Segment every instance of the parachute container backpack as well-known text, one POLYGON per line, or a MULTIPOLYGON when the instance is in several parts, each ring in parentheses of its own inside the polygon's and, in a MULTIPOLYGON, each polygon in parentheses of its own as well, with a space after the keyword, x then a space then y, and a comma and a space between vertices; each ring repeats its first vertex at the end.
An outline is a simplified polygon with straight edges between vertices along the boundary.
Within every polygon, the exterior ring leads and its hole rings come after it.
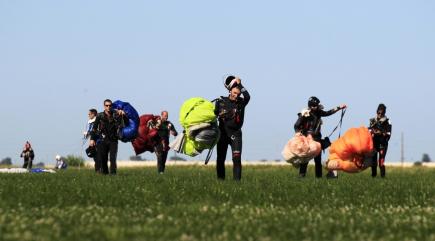
POLYGON ((342 137, 332 143, 330 150, 329 157, 327 161, 327 169, 332 170, 340 170, 351 173, 355 173, 360 172, 371 166, 371 162, 374 150, 373 145, 372 137, 367 127, 361 127, 359 128, 352 128, 347 131, 342 137))
POLYGON ((213 103, 203 98, 195 97, 184 102, 180 110, 179 117, 180 123, 184 130, 182 135, 180 135, 169 145, 174 151, 188 155, 193 157, 199 155, 204 149, 210 149, 209 155, 207 157, 206 164, 211 156, 211 151, 217 143, 220 136, 220 132, 217 123, 217 118, 214 112, 215 106, 213 103))
POLYGON ((122 142, 129 142, 133 140, 137 137, 138 133, 139 122, 140 122, 138 113, 134 108, 134 107, 127 102, 123 102, 123 101, 118 100, 114 102, 113 101, 112 107, 116 110, 123 110, 125 113, 125 119, 123 119, 123 126, 119 131, 119 137, 122 142))
POLYGON ((154 147, 157 143, 158 139, 158 131, 155 129, 150 129, 148 125, 150 121, 151 122, 156 122, 159 117, 151 114, 146 114, 141 116, 140 117, 140 122, 138 130, 138 136, 132 141, 132 145, 136 154, 137 155, 141 154, 147 151, 152 152, 154 152, 154 147))

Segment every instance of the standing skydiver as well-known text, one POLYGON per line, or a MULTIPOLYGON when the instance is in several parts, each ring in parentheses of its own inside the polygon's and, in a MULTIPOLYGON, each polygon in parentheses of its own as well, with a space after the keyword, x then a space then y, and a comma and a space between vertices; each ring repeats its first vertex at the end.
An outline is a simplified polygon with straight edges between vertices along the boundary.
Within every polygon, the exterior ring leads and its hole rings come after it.
POLYGON ((25 160, 24 161, 23 168, 30 169, 28 170, 32 169, 32 167, 33 161, 35 156, 34 151, 29 141, 27 141, 24 146, 23 150, 20 156, 21 157, 25 160))
MULTIPOLYGON (((96 109, 90 109, 88 113, 88 118, 89 118, 88 122, 87 129, 84 133, 84 138, 85 140, 91 138, 91 133, 96 120, 98 113, 96 109)), ((97 162, 97 151, 96 146, 90 146, 86 149, 86 153, 88 157, 93 158, 94 162, 95 172, 101 172, 101 162, 97 162)), ((97 146, 100 141, 98 137, 97 141, 97 146)))
POLYGON ((374 147, 376 152, 373 157, 372 164, 372 177, 377 177, 377 167, 379 163, 380 173, 381 171, 381 177, 385 177, 385 166, 384 164, 386 155, 388 148, 388 143, 391 137, 392 125, 389 119, 385 116, 386 112, 386 106, 381 103, 377 109, 377 117, 370 119, 369 129, 372 134, 374 147))
MULTIPOLYGON (((323 124, 321 117, 326 117, 334 114, 340 110, 347 108, 344 104, 337 107, 328 111, 323 110, 324 107, 320 104, 320 101, 317 97, 313 96, 308 99, 308 108, 305 109, 298 113, 298 118, 294 126, 295 132, 307 136, 311 134, 314 140, 322 144, 322 149, 326 149, 327 147, 322 139, 321 129, 321 125, 323 124)), ((322 166, 321 162, 322 158, 322 154, 320 151, 320 154, 314 158, 315 164, 315 174, 317 178, 322 178, 322 166)), ((307 171, 308 163, 300 164, 299 175, 301 177, 305 177, 307 171)), ((327 176, 332 178, 337 177, 333 172, 328 172, 327 176)))
POLYGON ((245 108, 248 104, 250 100, 250 96, 247 90, 242 86, 240 78, 233 76, 228 76, 225 81, 224 85, 229 91, 229 95, 227 98, 222 96, 216 100, 215 107, 215 113, 218 117, 219 123, 219 127, 221 134, 220 138, 217 144, 217 164, 216 168, 217 172, 217 178, 223 180, 225 179, 225 162, 228 146, 229 144, 232 149, 233 171, 233 176, 234 180, 241 180, 242 172, 241 156, 242 154, 242 127, 244 122, 245 108))
POLYGON ((156 127, 158 134, 160 138, 157 144, 154 149, 156 154, 157 160, 157 166, 158 172, 159 174, 163 174, 165 170, 165 166, 169 149, 169 142, 170 134, 174 135, 172 136, 177 136, 178 134, 174 126, 168 119, 168 111, 162 111, 161 114, 160 118, 157 122, 156 127))

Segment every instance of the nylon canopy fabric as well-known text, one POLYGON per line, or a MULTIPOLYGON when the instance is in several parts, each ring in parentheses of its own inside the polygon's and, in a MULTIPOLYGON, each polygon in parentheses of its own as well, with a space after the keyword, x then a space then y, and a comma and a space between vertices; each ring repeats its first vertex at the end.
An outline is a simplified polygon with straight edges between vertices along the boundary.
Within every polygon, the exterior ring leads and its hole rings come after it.
POLYGON ((306 163, 321 153, 321 143, 314 141, 311 135, 305 136, 301 134, 296 134, 293 138, 289 140, 287 144, 284 147, 282 154, 283 158, 289 163, 297 167, 301 164, 306 163))
POLYGON ((114 102, 113 101, 112 108, 118 110, 123 110, 128 120, 125 124, 124 122, 124 126, 120 131, 119 136, 121 141, 124 142, 129 142, 133 140, 137 137, 138 133, 139 122, 140 122, 138 113, 130 103, 121 101, 122 100, 118 100, 114 102))
POLYGON ((136 154, 137 155, 141 154, 147 151, 152 152, 154 152, 154 146, 156 145, 158 137, 158 131, 155 129, 150 129, 148 125, 149 121, 157 121, 159 118, 159 116, 155 116, 151 114, 145 114, 140 117, 140 122, 138 130, 138 136, 132 141, 132 145, 136 154))
POLYGON ((327 163, 327 169, 332 170, 341 170, 346 172, 353 173, 359 172, 365 169, 371 165, 371 158, 373 154, 373 142, 372 137, 367 127, 361 127, 359 128, 352 128, 347 131, 342 137, 332 143, 330 150, 329 157, 327 163))
POLYGON ((215 106, 212 102, 200 97, 194 97, 184 102, 180 110, 179 119, 181 125, 184 129, 183 135, 175 139, 170 145, 171 148, 180 153, 182 153, 192 157, 200 154, 204 149, 212 149, 219 139, 220 133, 217 124, 217 118, 214 112, 215 106))

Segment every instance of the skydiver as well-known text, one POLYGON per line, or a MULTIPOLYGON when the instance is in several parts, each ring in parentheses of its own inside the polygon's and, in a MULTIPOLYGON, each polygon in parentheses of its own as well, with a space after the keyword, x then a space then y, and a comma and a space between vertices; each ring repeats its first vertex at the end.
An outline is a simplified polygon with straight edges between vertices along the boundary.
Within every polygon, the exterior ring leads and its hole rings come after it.
POLYGON ((26 168, 30 170, 32 168, 32 164, 35 156, 34 151, 29 141, 27 141, 24 146, 23 150, 21 153, 20 158, 21 156, 24 160, 23 168, 26 168))
MULTIPOLYGON (((98 114, 97 110, 95 109, 90 109, 88 113, 88 118, 89 118, 88 122, 88 126, 87 130, 84 134, 84 138, 87 139, 91 137, 91 132, 95 123, 96 118, 98 114)), ((91 146, 86 149, 86 155, 87 153, 88 157, 93 158, 94 162, 95 173, 96 172, 101 172, 101 162, 98 162, 97 159, 97 153, 96 146, 91 146)), ((98 144, 100 140, 98 138, 97 140, 97 144, 98 144)))
POLYGON ((372 177, 377 177, 377 169, 378 163, 380 169, 381 177, 385 177, 386 172, 384 163, 388 148, 388 143, 391 137, 392 125, 389 119, 385 116, 387 107, 381 103, 377 109, 377 117, 370 119, 369 129, 372 134, 374 147, 376 152, 373 157, 372 164, 372 177))
POLYGON ((168 120, 168 112, 166 111, 162 111, 161 114, 160 119, 157 121, 156 128, 158 132, 160 139, 158 143, 155 147, 155 151, 157 159, 157 166, 158 172, 159 174, 163 174, 165 170, 165 166, 169 149, 169 141, 170 135, 177 136, 178 134, 173 124, 169 121, 168 120))
MULTIPOLYGON (((311 134, 314 140, 318 142, 322 143, 322 149, 329 147, 325 145, 323 139, 322 141, 321 126, 323 123, 321 117, 331 116, 340 110, 347 108, 345 104, 340 105, 335 108, 328 111, 323 110, 324 107, 320 104, 320 101, 317 97, 313 96, 308 99, 308 108, 303 110, 298 114, 298 118, 294 126, 295 132, 300 133, 306 136, 311 134)), ((322 166, 321 162, 322 158, 322 153, 314 158, 315 164, 315 175, 318 179, 322 177, 322 166)), ((308 163, 300 164, 299 173, 299 177, 304 178, 306 175, 308 163)), ((327 173, 327 177, 332 178, 338 177, 331 171, 327 173)))
POLYGON ((218 116, 219 123, 219 127, 221 134, 220 138, 217 144, 217 164, 216 168, 217 172, 217 178, 223 180, 225 179, 225 162, 228 146, 229 144, 232 149, 233 171, 233 178, 238 181, 241 180, 242 170, 241 158, 242 152, 242 127, 244 122, 245 108, 248 104, 250 100, 250 95, 241 83, 241 79, 234 76, 228 76, 225 81, 225 86, 229 91, 229 97, 221 97, 216 100, 215 114, 218 116))
POLYGON ((104 101, 104 112, 99 113, 97 116, 91 132, 90 146, 97 146, 97 159, 98 165, 101 165, 101 174, 109 174, 108 162, 110 153, 110 174, 115 175, 117 168, 116 161, 118 149, 118 138, 119 140, 118 131, 122 125, 122 118, 125 113, 121 110, 114 111, 112 108, 112 102, 109 98, 104 101), (98 138, 102 140, 97 143, 98 138))

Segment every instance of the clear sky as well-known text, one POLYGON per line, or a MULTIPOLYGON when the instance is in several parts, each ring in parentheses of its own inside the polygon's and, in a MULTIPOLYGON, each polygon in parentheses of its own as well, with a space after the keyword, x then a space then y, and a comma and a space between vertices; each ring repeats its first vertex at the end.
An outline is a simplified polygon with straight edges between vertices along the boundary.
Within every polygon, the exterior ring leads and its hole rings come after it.
MULTIPOLYGON (((132 103, 141 114, 158 113, 164 109, 169 111, 171 119, 179 130, 178 111, 184 100, 198 95, 210 99, 227 94, 222 83, 224 75, 237 74, 253 97, 246 111, 243 160, 280 159, 282 147, 294 133, 293 128, 297 112, 306 106, 307 98, 313 95, 318 96, 327 109, 345 102, 349 107, 344 123, 344 129, 366 125, 381 101, 388 106, 387 114, 393 123, 393 134, 387 161, 400 161, 400 132, 405 134, 405 158, 410 161, 419 160, 424 152, 435 158, 435 109, 433 105, 435 84, 435 2, 427 0, 402 1, 398 0, 333 1, 226 1, 88 1, 82 0, 70 1, 48 0, 30 1, 0 0, 0 104, 0 159, 10 155, 15 163, 22 163, 19 154, 25 141, 30 140, 36 152, 36 161, 51 163, 57 153, 82 155, 81 138, 87 119, 87 110, 93 106, 101 110, 105 98, 118 99, 132 103)), ((330 132, 339 119, 338 115, 324 119, 323 134, 330 132)), ((134 153, 130 144, 121 144, 118 157, 124 160, 134 153)))

